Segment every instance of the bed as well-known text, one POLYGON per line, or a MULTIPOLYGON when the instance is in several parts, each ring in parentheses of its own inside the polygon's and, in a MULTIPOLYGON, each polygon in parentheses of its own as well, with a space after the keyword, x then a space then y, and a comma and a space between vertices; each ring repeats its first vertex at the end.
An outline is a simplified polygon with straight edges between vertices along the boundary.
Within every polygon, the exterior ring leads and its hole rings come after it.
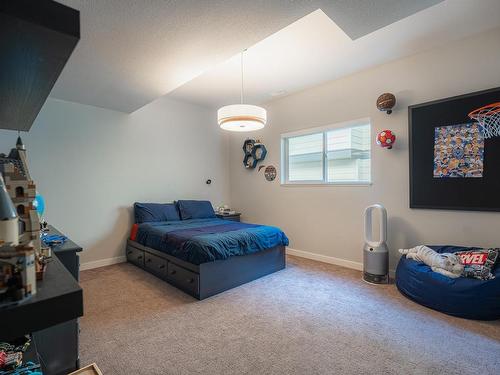
POLYGON ((148 204, 136 203, 134 207, 136 223, 127 244, 126 254, 129 262, 162 279, 200 300, 285 268, 285 247, 288 243, 288 237, 277 227, 236 222, 216 218, 211 204, 207 201, 178 201, 171 204, 148 204))

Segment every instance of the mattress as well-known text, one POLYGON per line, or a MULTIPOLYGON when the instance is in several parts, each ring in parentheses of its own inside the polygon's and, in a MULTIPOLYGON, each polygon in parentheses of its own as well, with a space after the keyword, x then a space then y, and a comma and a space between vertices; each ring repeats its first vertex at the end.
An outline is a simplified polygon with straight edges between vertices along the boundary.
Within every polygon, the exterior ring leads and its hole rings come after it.
POLYGON ((283 231, 275 227, 237 222, 214 218, 208 219, 195 219, 178 221, 142 223, 138 225, 135 241, 144 246, 152 248, 196 265, 208 262, 226 259, 230 257, 254 253, 280 245, 287 246, 289 242, 283 231))

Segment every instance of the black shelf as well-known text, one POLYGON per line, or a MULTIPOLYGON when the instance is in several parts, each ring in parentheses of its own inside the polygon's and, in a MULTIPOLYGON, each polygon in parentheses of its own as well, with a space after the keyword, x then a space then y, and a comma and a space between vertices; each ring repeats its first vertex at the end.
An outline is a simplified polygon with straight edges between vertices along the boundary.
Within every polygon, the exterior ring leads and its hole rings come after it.
MULTIPOLYGON (((82 251, 82 247, 73 242, 72 240, 68 238, 63 244, 53 246, 52 251, 58 255, 62 253, 69 252, 80 252, 82 251)), ((64 234, 52 226, 50 225, 48 226, 49 230, 47 233, 50 235, 59 235, 64 236, 64 234)))
POLYGON ((80 38, 80 16, 79 11, 71 8, 52 0, 0 0, 0 49, 2 53, 0 61, 0 90, 2 97, 0 108, 0 128, 25 131, 29 130, 73 51, 80 38))
MULTIPOLYGON (((52 251, 54 255, 56 255, 63 264, 70 272, 77 281, 79 281, 79 258, 78 253, 82 252, 82 247, 75 243, 69 238, 62 244, 52 246, 52 251)), ((50 235, 65 235, 49 224, 49 230, 47 233, 50 235)))
POLYGON ((51 261, 48 265, 43 280, 37 282, 37 294, 28 300, 16 305, 0 308, 0 341, 9 341, 29 333, 39 331, 52 326, 83 316, 83 293, 81 288, 75 279, 59 260, 57 256, 53 256, 51 261))

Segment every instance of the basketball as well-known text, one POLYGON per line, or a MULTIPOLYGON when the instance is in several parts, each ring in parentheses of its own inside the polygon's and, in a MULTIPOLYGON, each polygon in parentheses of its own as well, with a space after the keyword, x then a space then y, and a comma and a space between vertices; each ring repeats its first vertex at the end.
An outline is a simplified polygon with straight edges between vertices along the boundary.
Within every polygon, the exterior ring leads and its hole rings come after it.
POLYGON ((385 93, 381 95, 377 98, 376 104, 377 108, 381 111, 383 111, 387 113, 387 114, 391 114, 392 113, 392 109, 395 105, 396 103, 396 99, 394 95, 390 93, 385 93))
POLYGON ((384 130, 378 134, 376 139, 376 143, 380 146, 384 148, 391 149, 394 143, 395 143, 396 137, 394 133, 390 130, 384 130))

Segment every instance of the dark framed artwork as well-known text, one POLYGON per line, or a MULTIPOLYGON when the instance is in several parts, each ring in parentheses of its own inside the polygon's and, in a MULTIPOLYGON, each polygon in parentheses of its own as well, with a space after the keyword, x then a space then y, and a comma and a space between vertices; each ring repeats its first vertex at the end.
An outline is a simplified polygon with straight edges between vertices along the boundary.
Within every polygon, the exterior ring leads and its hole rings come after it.
POLYGON ((410 208, 491 211, 500 211, 500 136, 493 136, 486 131, 481 124, 488 121, 493 122, 495 114, 500 112, 500 88, 487 90, 416 105, 409 106, 410 208), (473 112, 484 107, 480 112, 473 112), (481 117, 475 114, 482 113, 481 117))

